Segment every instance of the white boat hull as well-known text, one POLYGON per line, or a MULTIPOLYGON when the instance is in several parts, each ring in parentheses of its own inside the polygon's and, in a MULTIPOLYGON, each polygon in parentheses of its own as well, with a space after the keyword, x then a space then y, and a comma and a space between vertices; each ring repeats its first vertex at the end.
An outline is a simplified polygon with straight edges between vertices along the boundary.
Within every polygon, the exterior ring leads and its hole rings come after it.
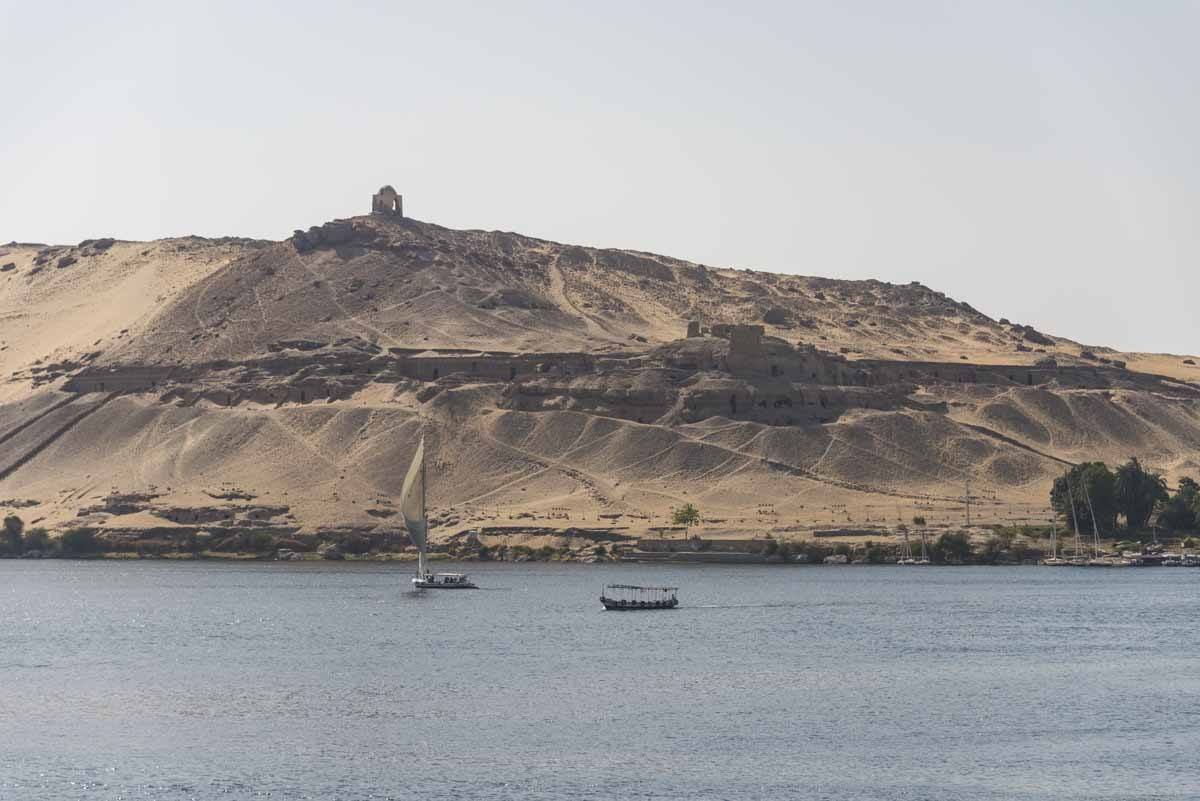
POLYGON ((473 583, 465 576, 447 576, 437 574, 427 577, 413 577, 411 580, 414 587, 420 589, 477 589, 477 585, 473 583))

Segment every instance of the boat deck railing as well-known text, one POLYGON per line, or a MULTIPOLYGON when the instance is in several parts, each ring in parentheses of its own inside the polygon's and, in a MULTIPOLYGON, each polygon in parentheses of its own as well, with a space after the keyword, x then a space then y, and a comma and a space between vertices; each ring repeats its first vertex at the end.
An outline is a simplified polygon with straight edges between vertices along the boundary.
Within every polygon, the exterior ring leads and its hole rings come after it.
POLYGON ((618 584, 605 585, 605 589, 617 589, 647 591, 668 592, 674 592, 678 591, 679 587, 651 586, 632 585, 618 584))

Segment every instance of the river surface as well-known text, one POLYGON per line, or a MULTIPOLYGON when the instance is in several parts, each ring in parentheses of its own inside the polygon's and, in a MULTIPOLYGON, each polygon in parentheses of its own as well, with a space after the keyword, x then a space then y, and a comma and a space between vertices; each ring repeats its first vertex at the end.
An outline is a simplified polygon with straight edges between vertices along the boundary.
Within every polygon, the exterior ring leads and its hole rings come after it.
POLYGON ((407 567, 388 564, 9 561, 0 561, 0 800, 85 799, 723 799, 1191 799, 1200 794, 1200 638, 1195 617, 1200 569, 936 568, 497 564, 469 565, 482 590, 409 592, 407 567), (673 612, 603 612, 596 598, 605 582, 678 584, 682 606, 673 612))

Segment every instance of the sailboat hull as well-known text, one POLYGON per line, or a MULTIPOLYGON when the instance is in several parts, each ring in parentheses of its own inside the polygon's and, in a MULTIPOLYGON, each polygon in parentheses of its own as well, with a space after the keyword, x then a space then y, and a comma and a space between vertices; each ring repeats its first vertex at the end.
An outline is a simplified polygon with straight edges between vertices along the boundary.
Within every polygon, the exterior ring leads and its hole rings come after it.
POLYGON ((422 436, 404 481, 401 493, 401 512, 411 541, 418 548, 418 561, 415 574, 411 580, 414 589, 477 589, 476 585, 469 581, 468 576, 462 573, 430 573, 426 567, 426 552, 428 540, 428 521, 427 517, 424 437, 422 436))
POLYGON ((411 579, 413 586, 419 589, 478 589, 477 585, 469 581, 466 577, 448 579, 439 575, 428 578, 419 578, 415 577, 411 579))

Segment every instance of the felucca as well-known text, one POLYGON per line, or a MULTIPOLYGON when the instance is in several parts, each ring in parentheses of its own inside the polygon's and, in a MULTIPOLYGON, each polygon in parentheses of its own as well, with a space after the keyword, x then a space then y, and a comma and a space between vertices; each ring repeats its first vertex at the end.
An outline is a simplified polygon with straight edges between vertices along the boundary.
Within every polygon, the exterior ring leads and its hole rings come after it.
POLYGON ((1050 557, 1041 560, 1040 564, 1048 566, 1066 566, 1072 564, 1066 559, 1060 558, 1058 555, 1056 518, 1052 518, 1051 549, 1052 553, 1050 557))
POLYGON ((897 561, 897 565, 916 566, 925 566, 931 564, 928 554, 926 542, 926 536, 924 532, 921 533, 921 555, 920 559, 913 559, 911 546, 906 528, 903 532, 904 537, 902 555, 897 561))
POLYGON ((1086 483, 1083 483, 1085 499, 1092 519, 1093 533, 1093 558, 1086 561, 1086 565, 1090 567, 1125 567, 1132 566, 1133 562, 1120 556, 1101 556, 1100 540, 1095 510, 1092 504, 1086 483))
POLYGON ((914 562, 915 565, 924 566, 930 565, 931 561, 928 555, 926 534, 923 530, 921 533, 921 557, 914 562))
POLYGON ((401 495, 401 512, 408 530, 410 540, 418 547, 418 559, 416 575, 412 579, 413 586, 420 589, 475 589, 476 585, 470 582, 466 573, 432 573, 426 570, 425 563, 428 533, 428 523, 426 514, 424 440, 422 436, 404 482, 401 495))
POLYGON ((1083 554, 1080 536, 1079 523, 1069 479, 1067 483, 1068 497, 1071 510, 1071 520, 1073 524, 1074 532, 1074 556, 1068 559, 1067 562, 1070 566, 1085 566, 1087 561, 1083 554))
POLYGON ((897 565, 913 565, 917 563, 913 558, 907 528, 902 526, 903 539, 901 556, 897 560, 897 565))

